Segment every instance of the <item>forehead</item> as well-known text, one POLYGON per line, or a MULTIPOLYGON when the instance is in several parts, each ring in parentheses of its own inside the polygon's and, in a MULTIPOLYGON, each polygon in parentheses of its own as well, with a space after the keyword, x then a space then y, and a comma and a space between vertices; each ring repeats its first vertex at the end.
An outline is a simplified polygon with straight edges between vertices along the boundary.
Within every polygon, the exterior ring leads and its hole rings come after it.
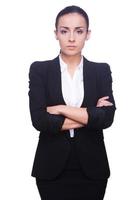
POLYGON ((77 13, 68 13, 70 14, 66 14, 60 17, 58 21, 58 26, 61 27, 59 26, 72 27, 85 27, 87 26, 85 18, 81 15, 77 13))

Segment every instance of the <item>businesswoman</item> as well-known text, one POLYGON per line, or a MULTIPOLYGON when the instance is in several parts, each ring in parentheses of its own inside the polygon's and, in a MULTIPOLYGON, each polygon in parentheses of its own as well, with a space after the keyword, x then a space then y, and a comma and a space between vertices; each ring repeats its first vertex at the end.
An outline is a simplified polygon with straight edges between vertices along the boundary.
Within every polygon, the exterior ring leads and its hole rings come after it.
POLYGON ((103 129, 110 127, 113 121, 115 109, 115 105, 112 90, 112 79, 109 65, 105 63, 97 63, 89 61, 81 54, 85 43, 90 38, 89 20, 85 11, 79 7, 75 6, 69 6, 60 11, 56 18, 55 28, 55 34, 56 38, 59 42, 60 48, 60 54, 55 59, 41 62, 35 62, 31 65, 29 75, 30 79, 29 92, 31 117, 33 125, 40 132, 38 145, 36 153, 32 172, 32 176, 36 177, 37 186, 42 200, 102 200, 104 196, 108 178, 110 173, 103 137, 103 129))

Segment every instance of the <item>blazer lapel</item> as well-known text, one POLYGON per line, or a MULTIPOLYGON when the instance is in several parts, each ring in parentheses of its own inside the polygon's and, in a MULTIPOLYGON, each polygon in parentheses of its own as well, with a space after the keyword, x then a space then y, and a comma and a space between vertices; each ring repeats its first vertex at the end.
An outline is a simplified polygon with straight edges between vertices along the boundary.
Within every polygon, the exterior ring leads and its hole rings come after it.
MULTIPOLYGON (((62 92, 61 73, 60 69, 59 56, 57 57, 49 63, 48 67, 47 82, 47 95, 48 99, 47 104, 50 105, 66 104, 63 97, 62 92)), ((81 107, 93 106, 96 105, 97 97, 97 88, 96 72, 93 64, 84 57, 83 69, 83 73, 84 91, 84 98, 81 107)))
POLYGON ((84 89, 84 97, 82 105, 82 107, 88 106, 92 106, 96 105, 97 98, 97 94, 96 79, 96 75, 95 70, 92 64, 93 63, 89 61, 85 58, 84 57, 83 73, 84 89))
POLYGON ((51 105, 65 104, 65 102, 63 98, 62 92, 61 75, 59 60, 59 57, 56 57, 55 59, 51 61, 50 65, 48 67, 48 72, 47 83, 48 83, 47 87, 48 103, 51 105))

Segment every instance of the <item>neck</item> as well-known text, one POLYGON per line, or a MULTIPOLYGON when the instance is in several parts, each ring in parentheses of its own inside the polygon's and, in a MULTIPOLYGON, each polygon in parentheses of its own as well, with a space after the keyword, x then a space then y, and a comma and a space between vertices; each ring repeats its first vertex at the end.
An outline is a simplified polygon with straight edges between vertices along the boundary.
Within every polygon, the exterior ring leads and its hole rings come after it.
POLYGON ((82 55, 81 57, 81 54, 73 55, 74 56, 66 55, 65 54, 61 52, 61 56, 63 60, 68 66, 69 67, 74 68, 80 63, 82 55))

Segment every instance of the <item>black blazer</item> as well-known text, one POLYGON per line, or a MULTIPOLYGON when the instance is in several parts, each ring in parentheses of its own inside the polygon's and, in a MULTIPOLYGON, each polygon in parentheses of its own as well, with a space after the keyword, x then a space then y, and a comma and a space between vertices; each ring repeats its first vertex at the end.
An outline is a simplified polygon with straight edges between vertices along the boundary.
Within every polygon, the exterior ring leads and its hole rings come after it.
MULTIPOLYGON (((60 174, 64 167, 68 158, 70 151, 70 143, 68 137, 70 131, 60 131, 65 118, 64 116, 50 114, 46 111, 46 107, 49 106, 65 104, 62 94, 61 83, 61 74, 60 70, 59 57, 52 60, 41 62, 35 62, 31 65, 29 74, 30 80, 29 88, 30 108, 31 117, 33 126, 40 132, 39 141, 36 153, 32 172, 32 176, 40 178, 51 179, 55 178, 56 176, 60 174)), ((81 107, 87 107, 87 111, 89 116, 88 124, 84 128, 75 129, 76 145, 78 157, 82 168, 86 174, 89 178, 98 179, 104 179, 109 177, 110 173, 105 147, 103 139, 103 129, 108 128, 112 124, 114 116, 115 110, 115 105, 113 96, 112 91, 112 81, 110 68, 108 64, 104 63, 99 63, 91 62, 84 58, 83 74, 84 82, 84 97, 83 102, 81 107), (104 96, 110 96, 109 100, 113 103, 113 106, 105 107, 96 107, 97 102, 99 98, 104 96)))

